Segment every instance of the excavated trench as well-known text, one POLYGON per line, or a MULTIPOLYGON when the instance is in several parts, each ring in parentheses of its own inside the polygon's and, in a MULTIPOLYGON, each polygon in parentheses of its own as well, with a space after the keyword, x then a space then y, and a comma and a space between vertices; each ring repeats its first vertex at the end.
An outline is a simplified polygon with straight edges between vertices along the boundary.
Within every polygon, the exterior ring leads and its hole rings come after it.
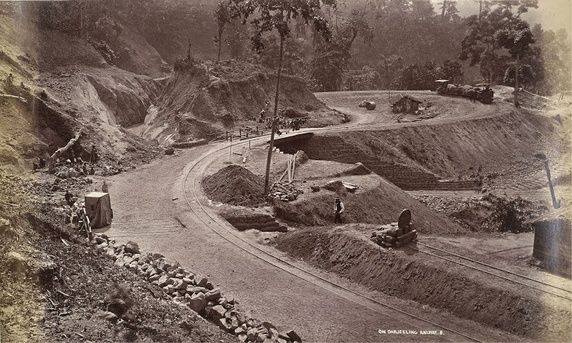
POLYGON ((570 301, 553 297, 501 279, 490 276, 483 278, 484 274, 472 273, 461 266, 445 262, 415 251, 414 247, 395 250, 384 249, 370 241, 364 233, 346 228, 330 229, 309 228, 289 233, 278 237, 276 241, 277 248, 296 258, 302 259, 317 267, 330 271, 378 291, 397 297, 414 301, 453 313, 459 317, 468 319, 518 335, 533 339, 540 339, 544 341, 569 341, 572 331, 571 322, 567 319, 571 315, 570 301))
POLYGON ((281 151, 292 154, 299 150, 304 150, 310 159, 325 160, 347 163, 360 163, 404 190, 467 190, 480 188, 481 180, 477 177, 468 177, 468 169, 477 170, 483 167, 499 168, 529 157, 540 148, 548 145, 554 138, 556 122, 552 119, 525 112, 513 113, 491 117, 426 125, 413 125, 396 128, 386 128, 352 131, 329 132, 316 134, 309 134, 277 140, 275 144, 281 151))
MULTIPOLYGON (((560 299, 493 277, 482 278, 483 274, 418 253, 414 249, 390 250, 384 249, 369 241, 367 229, 333 228, 323 226, 298 230, 281 235, 276 240, 276 247, 295 258, 300 258, 320 268, 330 271, 381 292, 451 312, 460 317, 470 319, 505 331, 532 339, 555 340, 570 339, 572 328, 567 319, 571 313, 569 300, 560 299)), ((479 188, 479 180, 466 179, 467 169, 506 168, 554 142, 557 137, 557 124, 553 119, 524 112, 468 120, 444 122, 430 125, 413 125, 389 129, 311 133, 277 139, 276 145, 281 151, 292 154, 301 149, 312 159, 351 163, 360 162, 373 171, 404 190, 462 190, 479 188)))

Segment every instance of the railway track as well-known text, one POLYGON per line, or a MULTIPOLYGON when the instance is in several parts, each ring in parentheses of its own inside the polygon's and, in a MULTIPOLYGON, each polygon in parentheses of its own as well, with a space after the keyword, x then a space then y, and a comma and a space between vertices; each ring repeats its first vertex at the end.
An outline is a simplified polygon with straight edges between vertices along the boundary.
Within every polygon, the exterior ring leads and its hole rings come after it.
MULTIPOLYGON (((240 236, 232 226, 225 220, 221 218, 204 205, 204 199, 199 192, 201 180, 207 165, 206 160, 224 150, 254 141, 258 143, 263 141, 265 137, 255 137, 250 139, 225 145, 207 153, 194 162, 184 176, 184 200, 197 217, 213 232, 228 242, 247 253, 285 272, 346 299, 380 313, 385 313, 389 310, 409 318, 413 321, 424 323, 450 333, 459 339, 452 338, 454 342, 460 339, 466 341, 479 342, 481 339, 447 326, 400 309, 349 289, 324 278, 317 274, 289 262, 278 255, 268 251, 240 236), (194 172, 193 185, 188 185, 194 172)), ((565 288, 510 271, 433 246, 423 243, 419 243, 421 253, 480 272, 487 275, 520 285, 568 301, 572 301, 572 292, 565 288)), ((324 128, 313 131, 332 131, 360 127, 365 124, 331 128, 324 128)), ((306 130, 302 130, 298 133, 308 132, 306 130)))
POLYGON ((184 188, 183 192, 187 206, 209 229, 231 244, 249 254, 293 276, 333 293, 338 296, 379 313, 385 313, 389 310, 418 323, 426 324, 451 334, 456 337, 446 337, 455 342, 461 341, 480 342, 483 340, 447 326, 406 311, 386 303, 381 302, 366 295, 359 293, 344 286, 328 280, 317 274, 293 264, 276 254, 270 253, 237 234, 230 224, 208 209, 204 204, 198 191, 201 187, 200 182, 207 166, 206 160, 229 147, 243 144, 248 141, 240 141, 240 142, 228 144, 207 153, 193 163, 184 176, 183 184, 184 188), (193 184, 188 185, 191 179, 193 184))
POLYGON ((417 244, 427 249, 412 249, 424 254, 478 271, 485 274, 527 287, 528 288, 572 302, 572 292, 568 289, 520 274, 498 267, 449 251, 424 243, 418 242, 417 244))

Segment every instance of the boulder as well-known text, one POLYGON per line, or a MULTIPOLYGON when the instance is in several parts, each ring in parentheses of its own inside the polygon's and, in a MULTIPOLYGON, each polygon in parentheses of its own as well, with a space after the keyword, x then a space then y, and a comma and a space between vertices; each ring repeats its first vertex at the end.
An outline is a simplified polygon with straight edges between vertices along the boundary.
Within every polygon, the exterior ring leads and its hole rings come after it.
POLYGON ((96 250, 104 252, 104 250, 105 252, 108 246, 108 243, 106 242, 102 242, 104 243, 98 244, 96 246, 96 250))
POLYGON ((133 254, 139 254, 140 252, 140 250, 138 244, 132 241, 128 241, 125 245, 124 250, 125 252, 133 254))
POLYGON ((286 332, 286 336, 287 336, 293 341, 302 342, 302 340, 300 336, 293 330, 290 330, 286 332))
POLYGON ((207 278, 206 277, 202 277, 204 278, 201 278, 197 285, 201 287, 203 287, 208 288, 206 287, 209 282, 207 278))
POLYGON ((166 275, 162 275, 158 280, 158 284, 160 287, 164 287, 168 285, 170 282, 170 280, 168 276, 166 275))
POLYGON ((204 311, 207 304, 207 302, 203 293, 194 293, 190 298, 188 304, 189 307, 194 311, 200 314, 204 311))
POLYGON ((224 318, 224 313, 225 315, 226 310, 223 306, 219 305, 218 305, 211 307, 207 314, 207 317, 213 321, 217 322, 219 319, 224 318))
POLYGON ((98 244, 107 243, 105 239, 100 236, 95 236, 95 238, 94 239, 96 244, 98 244))
POLYGON ((233 328, 232 325, 231 321, 229 319, 222 317, 224 318, 220 318, 217 323, 221 328, 227 331, 231 332, 233 328))
POLYGON ((177 290, 181 290, 186 289, 186 285, 184 281, 182 279, 176 278, 171 278, 170 281, 173 286, 173 289, 177 290))
POLYGON ((256 342, 259 343, 265 343, 268 337, 267 336, 265 333, 259 332, 256 338, 256 342))
POLYGON ((359 107, 366 108, 368 110, 374 110, 376 107, 376 103, 372 101, 368 101, 364 100, 357 106, 359 107))
POLYGON ((215 289, 208 291, 205 295, 207 301, 217 301, 220 297, 221 299, 221 294, 220 289, 215 289))
POLYGON ((250 328, 247 332, 248 341, 255 342, 257 338, 258 334, 258 330, 255 328, 250 328))
POLYGON ((115 253, 113 248, 112 247, 108 247, 105 252, 108 256, 113 257, 115 256, 115 253))
POLYGON ((124 256, 123 261, 125 265, 129 265, 132 261, 133 263, 133 258, 129 256, 124 256))
POLYGON ((207 293, 208 291, 209 290, 203 287, 195 286, 187 286, 187 292, 192 293, 207 293))

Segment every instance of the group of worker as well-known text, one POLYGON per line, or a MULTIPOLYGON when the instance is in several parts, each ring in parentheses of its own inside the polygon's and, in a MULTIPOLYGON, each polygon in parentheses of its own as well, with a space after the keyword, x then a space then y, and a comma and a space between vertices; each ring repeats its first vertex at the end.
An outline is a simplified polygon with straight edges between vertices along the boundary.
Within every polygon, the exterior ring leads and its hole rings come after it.
MULTIPOLYGON (((275 129, 277 134, 281 135, 282 133, 280 129, 290 129, 294 131, 300 130, 301 126, 306 122, 306 118, 297 118, 289 119, 283 116, 284 115, 279 115, 276 119, 275 117, 276 122, 275 129)), ((267 111, 268 105, 259 113, 257 122, 265 125, 265 127, 269 129, 272 128, 272 117, 267 116, 267 111)))

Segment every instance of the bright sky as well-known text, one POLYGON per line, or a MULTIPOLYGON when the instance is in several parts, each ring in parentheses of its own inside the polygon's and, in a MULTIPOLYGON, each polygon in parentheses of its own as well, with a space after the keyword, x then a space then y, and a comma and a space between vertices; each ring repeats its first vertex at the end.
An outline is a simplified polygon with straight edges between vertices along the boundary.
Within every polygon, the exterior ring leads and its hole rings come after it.
MULTIPOLYGON (((566 28, 569 34, 572 34, 572 0, 539 0, 539 5, 538 9, 531 9, 526 15, 526 19, 533 24, 535 23, 539 23, 546 29, 557 30, 561 28, 566 28)), ((466 16, 478 13, 478 9, 479 5, 477 0, 457 0, 457 7, 461 13, 462 16, 466 16)), ((431 0, 437 10, 441 1, 443 0, 431 0)))

